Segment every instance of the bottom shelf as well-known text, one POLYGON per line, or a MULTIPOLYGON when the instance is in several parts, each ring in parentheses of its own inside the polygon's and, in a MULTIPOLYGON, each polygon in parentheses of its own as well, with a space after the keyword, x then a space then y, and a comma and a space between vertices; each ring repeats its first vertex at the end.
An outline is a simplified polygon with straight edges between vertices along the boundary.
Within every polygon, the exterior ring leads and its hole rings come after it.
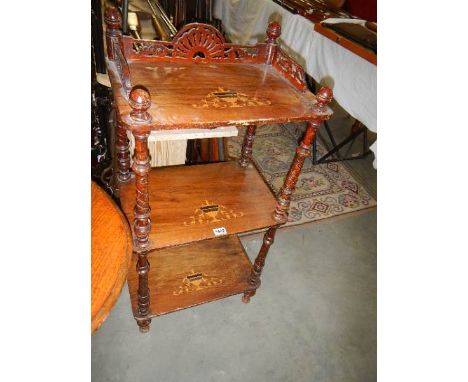
MULTIPOLYGON (((148 283, 150 291, 150 317, 161 315, 244 292, 248 287, 248 279, 251 269, 251 263, 243 248, 237 235, 231 235, 160 250, 155 250, 148 254, 148 260, 150 264, 148 283)), ((137 301, 138 277, 136 270, 137 257, 133 256, 131 265, 128 274, 128 282, 133 312, 136 317, 138 313, 137 301)))

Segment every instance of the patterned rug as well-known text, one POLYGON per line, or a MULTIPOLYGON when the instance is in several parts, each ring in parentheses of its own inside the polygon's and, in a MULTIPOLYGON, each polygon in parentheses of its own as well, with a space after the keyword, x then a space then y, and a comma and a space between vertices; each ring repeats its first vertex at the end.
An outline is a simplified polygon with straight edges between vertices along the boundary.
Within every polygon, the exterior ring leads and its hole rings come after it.
MULTIPOLYGON (((311 158, 306 158, 295 191, 292 196, 288 223, 285 225, 296 225, 340 215, 376 206, 376 201, 350 173, 342 163, 338 162, 317 165, 313 166, 311 158)), ((280 124, 262 127, 257 129, 253 147, 253 158, 258 168, 274 193, 278 194, 288 170, 292 162, 297 144, 305 129, 304 125, 294 124, 284 125, 280 124)), ((232 158, 239 157, 245 131, 245 128, 240 128, 238 137, 227 138, 227 145, 228 155, 232 158)), ((319 157, 324 154, 324 148, 317 141, 317 149, 319 157)))

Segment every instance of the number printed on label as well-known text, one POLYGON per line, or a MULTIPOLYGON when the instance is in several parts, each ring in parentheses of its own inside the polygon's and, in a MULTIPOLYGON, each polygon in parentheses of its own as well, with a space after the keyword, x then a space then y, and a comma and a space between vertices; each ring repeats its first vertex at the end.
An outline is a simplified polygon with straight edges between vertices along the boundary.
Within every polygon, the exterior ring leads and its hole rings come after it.
POLYGON ((218 228, 214 228, 213 231, 214 235, 217 236, 227 235, 227 229, 226 231, 225 227, 220 227, 218 228))

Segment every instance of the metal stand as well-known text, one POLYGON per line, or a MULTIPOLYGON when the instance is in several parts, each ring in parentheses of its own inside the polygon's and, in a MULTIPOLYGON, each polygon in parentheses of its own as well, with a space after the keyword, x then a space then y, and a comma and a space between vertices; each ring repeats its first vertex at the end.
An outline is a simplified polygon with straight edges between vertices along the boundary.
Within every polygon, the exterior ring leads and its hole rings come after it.
POLYGON ((332 144, 331 148, 323 141, 327 151, 323 156, 317 159, 317 142, 316 144, 317 137, 313 140, 312 155, 312 161, 314 165, 317 164, 335 162, 349 160, 361 159, 367 156, 370 152, 368 145, 368 138, 366 126, 356 120, 351 129, 350 135, 338 144, 336 142, 327 122, 324 122, 325 128, 332 144), (349 144, 350 149, 356 138, 363 133, 363 145, 362 152, 357 154, 348 155, 349 149, 343 157, 339 150, 349 144))
MULTIPOLYGON (((361 159, 367 156, 370 152, 368 142, 368 134, 366 126, 357 120, 356 120, 351 128, 350 135, 340 142, 337 143, 327 121, 322 122, 326 131, 331 143, 331 148, 322 137, 322 141, 327 151, 322 157, 317 158, 317 143, 316 141, 320 135, 320 130, 317 134, 312 145, 312 161, 314 165, 318 164, 335 162, 349 160, 361 159), (349 155, 349 151, 357 137, 363 134, 363 143, 362 152, 349 155), (344 155, 339 151, 343 148, 349 144, 347 152, 344 155)), ((316 84, 315 82, 311 77, 307 76, 308 84, 312 92, 315 94, 316 84)))

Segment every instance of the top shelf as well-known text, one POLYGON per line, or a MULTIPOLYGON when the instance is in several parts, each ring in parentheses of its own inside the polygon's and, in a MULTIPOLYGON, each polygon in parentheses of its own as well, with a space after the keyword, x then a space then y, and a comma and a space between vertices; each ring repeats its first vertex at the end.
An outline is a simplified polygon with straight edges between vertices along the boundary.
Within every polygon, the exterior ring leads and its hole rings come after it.
MULTIPOLYGON (((158 129, 204 128, 232 125, 279 123, 308 120, 314 117, 315 96, 311 93, 299 91, 293 86, 270 65, 262 64, 202 63, 129 61, 131 84, 144 84, 151 96, 151 107, 147 110, 152 119, 151 128, 158 129)), ((131 109, 121 89, 121 85, 116 80, 115 72, 109 71, 117 105, 121 114, 131 113, 131 109)))
POLYGON ((165 130, 199 128, 213 128, 218 126, 281 123, 328 119, 333 114, 327 105, 331 100, 331 91, 327 89, 316 96, 308 91, 304 69, 282 51, 277 42, 282 28, 276 21, 268 25, 266 42, 250 46, 245 46, 227 43, 221 33, 211 25, 197 23, 187 24, 170 41, 138 40, 128 36, 123 36, 118 28, 120 22, 118 13, 111 10, 106 12, 109 75, 116 103, 123 125, 132 130, 165 130))

